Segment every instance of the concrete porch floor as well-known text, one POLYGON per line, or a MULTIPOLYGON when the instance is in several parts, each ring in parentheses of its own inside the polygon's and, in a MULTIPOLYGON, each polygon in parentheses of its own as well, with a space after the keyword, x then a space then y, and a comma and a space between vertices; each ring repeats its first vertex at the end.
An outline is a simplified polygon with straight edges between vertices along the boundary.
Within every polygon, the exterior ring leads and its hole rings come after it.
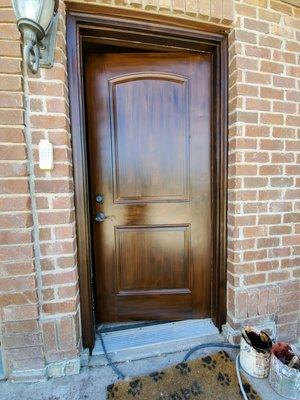
MULTIPOLYGON (((96 367, 83 367, 79 375, 68 376, 38 383, 16 383, 0 382, 0 400, 13 400, 17 399, 28 400, 106 400, 106 386, 118 380, 109 366, 100 366, 96 367)), ((162 369, 182 361, 186 351, 182 351, 174 353, 162 355, 134 361, 119 363, 118 366, 126 376, 136 376, 149 373, 156 369, 162 369)), ((282 400, 283 398, 275 393, 269 385, 267 380, 261 380, 248 377, 251 382, 260 395, 263 400, 282 400)), ((194 354, 191 359, 212 353, 222 348, 213 349, 209 348, 200 351, 194 354)), ((234 358, 237 353, 236 350, 224 349, 234 358)))

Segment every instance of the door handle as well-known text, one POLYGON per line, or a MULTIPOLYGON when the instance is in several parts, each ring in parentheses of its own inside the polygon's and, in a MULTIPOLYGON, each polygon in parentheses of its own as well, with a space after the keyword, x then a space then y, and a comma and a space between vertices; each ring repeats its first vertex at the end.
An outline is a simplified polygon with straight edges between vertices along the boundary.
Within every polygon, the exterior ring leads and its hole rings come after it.
POLYGON ((103 222, 107 219, 106 215, 102 212, 98 212, 97 214, 96 212, 95 219, 94 217, 95 222, 103 222))

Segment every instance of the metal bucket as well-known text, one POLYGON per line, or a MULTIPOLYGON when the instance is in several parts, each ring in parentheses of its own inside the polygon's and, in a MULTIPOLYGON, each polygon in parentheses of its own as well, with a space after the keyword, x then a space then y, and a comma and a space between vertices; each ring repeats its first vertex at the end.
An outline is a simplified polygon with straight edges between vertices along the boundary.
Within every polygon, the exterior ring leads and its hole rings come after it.
POLYGON ((299 370, 295 369, 289 367, 283 363, 273 354, 271 356, 270 372, 269 377, 269 382, 271 386, 277 393, 286 398, 296 400, 300 400, 300 374, 299 370))
POLYGON ((245 372, 252 376, 256 378, 265 378, 269 375, 270 357, 270 352, 259 352, 246 342, 242 336, 240 347, 240 362, 241 366, 245 372))

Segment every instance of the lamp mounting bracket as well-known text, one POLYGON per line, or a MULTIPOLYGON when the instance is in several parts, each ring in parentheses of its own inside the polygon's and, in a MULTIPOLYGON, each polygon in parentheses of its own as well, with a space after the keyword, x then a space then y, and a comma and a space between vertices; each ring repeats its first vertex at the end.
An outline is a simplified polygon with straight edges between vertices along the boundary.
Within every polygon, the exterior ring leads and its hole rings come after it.
POLYGON ((40 66, 44 68, 50 68, 53 66, 54 62, 54 56, 56 44, 56 40, 58 21, 58 13, 53 16, 51 29, 49 29, 46 33, 45 37, 39 42, 40 52, 40 66))

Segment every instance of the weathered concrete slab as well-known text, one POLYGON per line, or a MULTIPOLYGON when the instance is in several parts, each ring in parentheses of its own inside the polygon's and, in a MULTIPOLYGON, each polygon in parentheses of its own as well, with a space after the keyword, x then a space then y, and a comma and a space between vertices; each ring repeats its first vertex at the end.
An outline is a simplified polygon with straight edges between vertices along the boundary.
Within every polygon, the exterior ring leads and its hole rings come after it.
MULTIPOLYGON (((81 374, 77 375, 54 379, 44 382, 32 384, 0 382, 0 400, 15 400, 19 399, 26 400, 106 400, 106 386, 117 380, 110 367, 106 366, 101 367, 87 368, 82 368, 81 374)), ((156 369, 162 369, 180 362, 183 358, 186 352, 179 352, 128 362, 118 364, 118 366, 126 376, 136 376, 149 373, 156 369)), ((249 378, 254 386, 261 395, 263 400, 282 400, 282 397, 277 395, 269 386, 267 380, 258 380, 253 378, 249 378)), ((200 351, 193 355, 194 358, 220 350, 220 348, 213 349, 209 348, 200 351)), ((234 350, 225 349, 234 358, 237 352, 234 350)))

